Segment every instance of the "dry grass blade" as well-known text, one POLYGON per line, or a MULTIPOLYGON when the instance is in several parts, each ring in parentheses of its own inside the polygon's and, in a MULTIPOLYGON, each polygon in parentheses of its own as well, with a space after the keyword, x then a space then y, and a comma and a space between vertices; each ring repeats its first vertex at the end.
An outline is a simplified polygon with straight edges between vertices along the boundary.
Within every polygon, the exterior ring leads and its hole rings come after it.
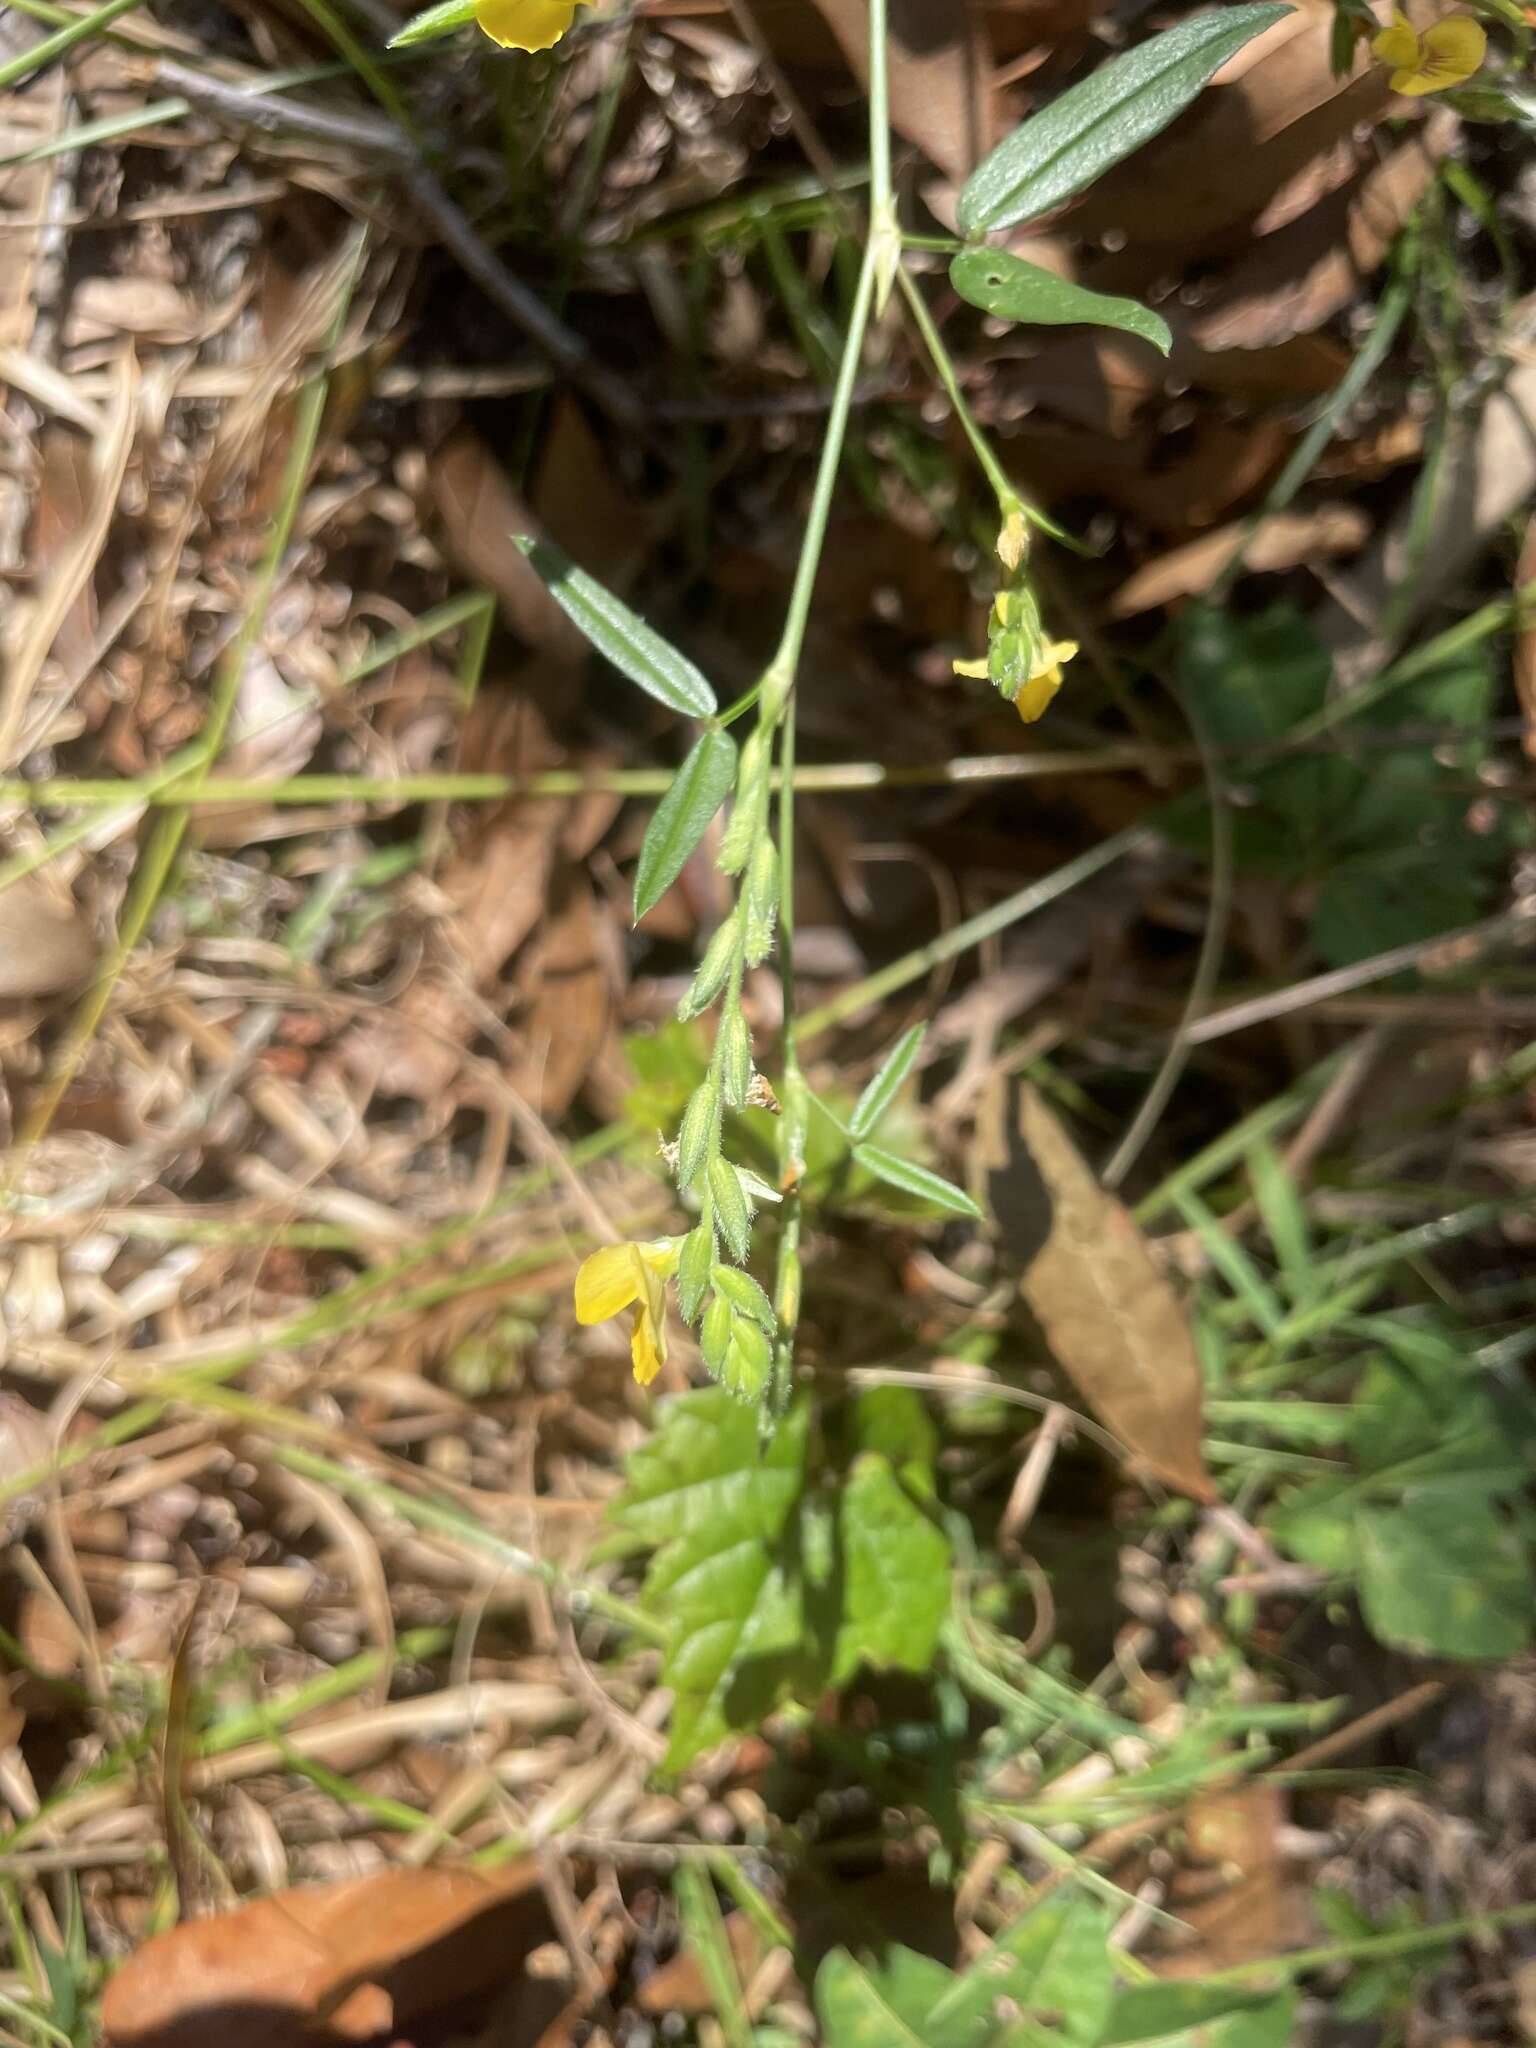
POLYGON ((91 466, 92 496, 73 540, 63 551, 33 605, 15 614, 14 635, 4 650, 4 671, 0 678, 0 764, 12 765, 30 697, 60 626, 92 574, 104 546, 133 441, 139 379, 137 361, 125 350, 118 360, 100 437, 93 451, 91 466))
POLYGON ((1215 1496, 1201 1453, 1201 1369, 1187 1318, 1126 1208, 1105 1192, 1058 1120, 1033 1088, 1024 1086, 1007 1164, 993 1176, 988 1191, 1008 1248, 1025 1266, 1020 1286, 1059 1363, 1094 1411, 1149 1474, 1203 1502, 1215 1496))

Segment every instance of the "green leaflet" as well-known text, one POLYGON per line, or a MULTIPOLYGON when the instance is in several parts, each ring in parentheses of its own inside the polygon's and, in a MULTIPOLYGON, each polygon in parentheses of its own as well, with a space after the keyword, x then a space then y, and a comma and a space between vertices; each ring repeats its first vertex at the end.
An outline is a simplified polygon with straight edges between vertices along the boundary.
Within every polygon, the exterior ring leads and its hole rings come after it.
POLYGON ((853 1160, 881 1180, 906 1193, 930 1202, 952 1214, 980 1220, 982 1212, 972 1198, 953 1184, 928 1169, 872 1145, 856 1144, 852 1151, 853 1160))
POLYGON ((713 728, 700 735, 657 807, 644 838, 634 881, 634 919, 638 923, 678 877, 735 782, 737 747, 727 732, 713 728))
POLYGON ((513 538, 556 601, 598 651, 642 690, 678 713, 704 718, 718 709, 714 691, 697 667, 604 587, 550 543, 521 534, 513 538))
POLYGON ((1167 355, 1172 338, 1166 323, 1157 313, 1129 298, 1109 296, 1086 289, 1006 251, 979 247, 965 249, 953 258, 949 275, 956 291, 970 303, 999 318, 1030 325, 1088 324, 1117 329, 1139 336, 1167 355))
POLYGON ((388 42, 387 48, 396 49, 444 36, 473 22, 475 18, 475 0, 441 0, 441 4, 427 8, 407 21, 388 42))
POLYGON ((1226 59, 1291 9, 1267 3, 1218 7, 1183 22, 1105 64, 1025 122, 991 152, 966 183, 957 209, 960 228, 969 237, 1037 218, 1087 186, 1171 123, 1226 59))
POLYGON ((917 1025, 908 1030, 897 1043, 860 1095, 848 1124, 849 1134, 857 1140, 869 1137, 877 1127, 915 1063, 926 1032, 926 1025, 917 1025))

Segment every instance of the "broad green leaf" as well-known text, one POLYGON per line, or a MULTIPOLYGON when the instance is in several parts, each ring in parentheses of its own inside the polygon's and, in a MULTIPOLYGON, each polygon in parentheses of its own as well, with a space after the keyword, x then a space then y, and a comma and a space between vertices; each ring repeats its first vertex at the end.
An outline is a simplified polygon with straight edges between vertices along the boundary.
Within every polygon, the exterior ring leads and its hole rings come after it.
POLYGON ((1001 319, 1027 325, 1046 326, 1085 324, 1122 330, 1146 340, 1166 355, 1173 339, 1166 323, 1158 314, 1133 299, 1096 293, 1003 250, 975 247, 961 251, 951 262, 950 279, 956 291, 971 304, 1001 319))
POLYGON ((737 747, 727 732, 712 728, 700 736, 657 806, 644 838, 634 881, 634 919, 638 923, 678 877, 735 782, 737 747))
POLYGON ((921 1396, 910 1388, 898 1387, 869 1387, 858 1392, 852 1411, 853 1428, 859 1449, 883 1453, 906 1484, 926 1493, 932 1490, 940 1435, 921 1396))
POLYGON ((831 1684, 842 1684, 863 1664, 919 1672, 928 1668, 951 1598, 951 1548, 945 1531, 904 1489, 886 1457, 868 1451, 856 1460, 838 1497, 838 1526, 841 1548, 842 1607, 830 1674, 831 1684))
POLYGON ((396 49, 444 36, 475 21, 475 0, 441 0, 441 4, 429 7, 411 18, 390 39, 386 48, 396 49))
POLYGON ((1185 21, 1107 63, 1022 124, 987 157, 966 182, 958 207, 959 226, 970 237, 1040 217, 1091 183, 1171 123, 1225 61, 1250 40, 1292 10, 1283 4, 1220 6, 1185 21))
POLYGON ((1474 1660, 1495 1660, 1514 1656, 1530 1644, 1536 1612, 1530 1545, 1515 1519, 1500 1515, 1486 1497, 1460 1489, 1406 1494, 1400 1505, 1364 1508, 1356 1516, 1362 1614, 1379 1640, 1418 1655, 1474 1660))
POLYGON ((815 1980, 815 1998, 823 2048, 945 2048, 945 2044, 928 2040, 917 2028, 919 2013, 903 2013, 891 2004, 888 1992, 843 1949, 833 1949, 823 1960, 815 1980))
POLYGON ((897 1043, 860 1095, 848 1125, 851 1137, 862 1140, 872 1135, 913 1067, 925 1035, 926 1025, 917 1025, 908 1030, 897 1043))
MULTIPOLYGON (((1076 1894, 1050 1899, 1022 1915, 999 1935, 992 1949, 973 1964, 966 1975, 992 1984, 994 1998, 999 1992, 1033 2018, 1049 2019, 1049 2029, 1039 2037, 1042 2044, 1098 2044, 1116 1987, 1107 1947, 1114 1916, 1105 1903, 1076 1894)), ((1028 2031, 1004 2037, 1010 2042, 1034 2040, 1028 2031)))
POLYGON ((953 1214, 980 1220, 982 1212, 971 1198, 955 1185, 927 1169, 873 1145, 855 1144, 852 1153, 853 1160, 880 1180, 906 1193, 927 1201, 953 1214))
POLYGON ((513 538, 558 603, 594 647, 642 690, 677 712, 704 718, 718 709, 714 691, 697 667, 604 587, 550 543, 527 536, 513 538))
POLYGON ((1249 1993, 1223 1986, 1167 1983, 1137 1986, 1123 1990, 1116 1999, 1101 2039, 1102 2048, 1290 2048, 1295 2015, 1295 1998, 1292 1991, 1249 1993))
POLYGON ((739 1726, 750 1725, 761 1705, 751 1690, 732 1696, 741 1667, 762 1658, 776 1671, 801 1647, 803 1615, 798 1589, 778 1558, 780 1543, 802 1492, 809 1410, 804 1401, 793 1406, 766 1447, 760 1445, 758 1415, 722 1389, 705 1389, 669 1402, 657 1431, 628 1460, 626 1490, 611 1514, 617 1525, 656 1547, 644 1589, 644 1603, 670 1630, 662 1677, 675 1696, 668 1763, 674 1770, 739 1726))

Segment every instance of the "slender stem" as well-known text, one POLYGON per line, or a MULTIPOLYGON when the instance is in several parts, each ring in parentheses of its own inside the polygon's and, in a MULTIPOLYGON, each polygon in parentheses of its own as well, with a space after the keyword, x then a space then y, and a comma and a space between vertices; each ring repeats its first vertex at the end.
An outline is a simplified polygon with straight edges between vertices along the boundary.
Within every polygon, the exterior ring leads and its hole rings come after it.
POLYGON ((777 1257, 774 1299, 778 1324, 768 1401, 770 1419, 787 1406, 800 1295, 801 1179, 808 1117, 808 1094, 799 1061, 795 1003, 794 945, 796 740, 794 686, 823 548, 868 326, 879 284, 883 245, 897 235, 891 179, 886 0, 869 0, 869 102, 871 189, 870 220, 795 577, 779 647, 765 677, 759 717, 779 724, 779 968, 783 992, 782 1099, 779 1161, 784 1207, 777 1257))
POLYGON ((1018 496, 974 416, 961 388, 955 366, 915 279, 903 264, 898 271, 897 280, 923 344, 978 462, 998 498, 1000 510, 1020 502, 1018 496))

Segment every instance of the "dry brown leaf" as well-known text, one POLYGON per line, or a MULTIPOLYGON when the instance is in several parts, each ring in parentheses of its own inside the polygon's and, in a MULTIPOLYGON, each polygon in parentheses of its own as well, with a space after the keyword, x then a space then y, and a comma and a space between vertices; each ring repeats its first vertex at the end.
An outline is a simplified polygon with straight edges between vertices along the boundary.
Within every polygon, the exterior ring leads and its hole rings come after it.
POLYGON ((1331 193, 1304 215, 1262 239, 1232 270, 1190 329, 1195 342, 1209 351, 1271 347, 1321 326, 1358 299, 1364 282, 1379 269, 1455 138, 1459 123, 1449 109, 1436 109, 1422 129, 1379 164, 1341 190, 1331 193))
MULTIPOLYGON (((549 1937, 549 1920, 535 1865, 528 1859, 493 1877, 458 1869, 384 1871, 341 1883, 281 1891, 210 1919, 186 1923, 145 1943, 109 1981, 101 2007, 107 2048, 319 2048, 379 2035, 397 2039, 414 2018, 503 1982, 520 1971, 528 1951, 549 1937)), ((497 2037, 509 2048, 532 2048, 559 2008, 559 1992, 527 1978, 515 2025, 497 2037)))
MULTIPOLYGON (((1273 513, 1259 522, 1244 548, 1244 568, 1246 573, 1271 573, 1357 551, 1369 536, 1371 521, 1361 508, 1343 502, 1273 513)), ((1144 564, 1112 595, 1107 608, 1110 617, 1129 618, 1207 589, 1248 535, 1246 521, 1234 521, 1144 564)))
POLYGON ((21 877, 0 892, 0 999, 14 1000, 49 996, 78 985, 86 978, 99 952, 87 919, 58 891, 36 874, 21 877))
POLYGON ((1193 1934, 1193 1942, 1160 1967, 1162 1973, 1181 1978, 1205 1975, 1281 1953, 1304 1943, 1314 1934, 1306 1891, 1286 1865, 1280 1842, 1288 1817, 1282 1787, 1261 1781, 1217 1789, 1195 1798, 1186 1814, 1185 1837, 1190 1860, 1208 1870, 1187 1872, 1167 1903, 1193 1934), (1218 1889, 1210 1888, 1218 1872, 1218 1889))
POLYGON ((457 428, 428 462, 428 483, 450 553, 458 569, 470 579, 484 584, 496 594, 509 625, 528 646, 561 656, 575 665, 584 657, 587 643, 565 615, 514 542, 513 535, 537 531, 537 523, 485 442, 468 426, 457 428))
POLYGON ((529 990, 528 1008, 518 1022, 523 1051, 508 1072, 512 1086, 549 1122, 565 1114, 606 1041, 617 977, 612 927, 600 917, 590 882, 582 872, 573 868, 555 879, 548 922, 535 945, 528 948, 519 979, 529 990))
MULTIPOLYGON (((989 82, 983 63, 982 35, 969 0, 891 0, 889 31, 889 86, 893 127, 952 179, 963 179, 997 139, 989 82)), ((868 29, 867 0, 815 0, 857 77, 863 82, 867 69, 868 29)))
MULTIPOLYGON (((1514 679, 1521 712, 1527 723, 1522 745, 1527 756, 1536 758, 1536 622, 1528 613, 1516 640, 1513 658, 1514 679)), ((1518 592, 1536 581, 1536 514, 1528 523, 1517 565, 1515 583, 1518 592)))
POLYGON ((1194 1340, 1182 1308, 1127 1209, 1102 1188, 1063 1127, 1033 1087, 1021 1086, 1017 1127, 1006 1135, 1007 1158, 988 1183, 988 1198, 1007 1249, 1024 1266, 1020 1287, 1064 1371, 1135 1465, 1202 1502, 1215 1497, 1201 1454, 1202 1380, 1194 1340))

